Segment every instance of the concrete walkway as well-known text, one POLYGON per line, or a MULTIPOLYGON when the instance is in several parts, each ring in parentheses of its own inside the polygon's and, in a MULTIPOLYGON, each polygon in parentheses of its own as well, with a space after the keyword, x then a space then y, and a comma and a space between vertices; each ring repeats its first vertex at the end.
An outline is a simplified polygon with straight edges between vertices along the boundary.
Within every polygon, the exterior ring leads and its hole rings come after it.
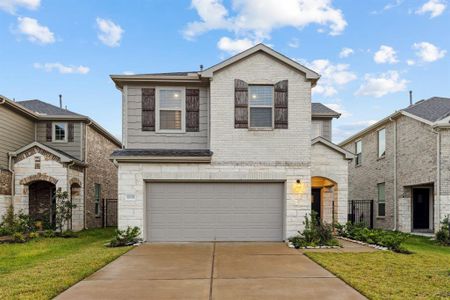
POLYGON ((365 299, 361 294, 309 259, 299 251, 288 247, 282 243, 188 243, 184 244, 145 244, 132 250, 58 296, 57 299, 194 299, 256 299, 260 300, 271 299, 356 299, 365 299))

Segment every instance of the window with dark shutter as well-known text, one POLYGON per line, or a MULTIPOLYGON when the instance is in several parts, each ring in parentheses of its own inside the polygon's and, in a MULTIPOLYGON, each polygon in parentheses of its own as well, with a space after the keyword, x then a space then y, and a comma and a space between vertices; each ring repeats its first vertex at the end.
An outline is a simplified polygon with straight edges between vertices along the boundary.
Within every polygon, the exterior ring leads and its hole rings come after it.
POLYGON ((248 128, 248 84, 244 81, 235 78, 235 119, 234 123, 236 128, 248 128))
POLYGON ((155 131, 155 89, 153 88, 142 88, 142 114, 141 112, 142 120, 142 130, 145 131, 155 131))
POLYGON ((73 122, 69 122, 68 125, 68 142, 73 142, 74 140, 74 124, 73 122))
POLYGON ((274 127, 277 129, 288 129, 288 80, 284 80, 276 83, 274 87, 274 127))
POLYGON ((46 141, 48 142, 52 142, 52 123, 50 122, 46 122, 46 141))
POLYGON ((198 132, 199 130, 199 110, 200 108, 199 89, 186 89, 186 131, 189 132, 198 132))

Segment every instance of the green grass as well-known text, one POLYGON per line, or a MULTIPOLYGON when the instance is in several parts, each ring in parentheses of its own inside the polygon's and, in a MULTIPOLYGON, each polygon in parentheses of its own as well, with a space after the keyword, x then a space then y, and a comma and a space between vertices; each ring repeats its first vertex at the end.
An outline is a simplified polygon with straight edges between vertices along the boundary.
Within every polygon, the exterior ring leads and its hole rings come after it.
POLYGON ((88 276, 130 249, 130 247, 118 248, 108 248, 103 245, 114 235, 114 229, 97 229, 84 231, 76 238, 40 238, 24 244, 0 244, 0 299, 50 299, 82 279, 88 276))
POLYGON ((380 251, 369 253, 307 253, 306 255, 345 281, 370 299, 450 299, 450 247, 439 246, 425 237, 411 237, 403 244, 406 248, 415 253, 410 255, 394 253, 390 251, 380 251))

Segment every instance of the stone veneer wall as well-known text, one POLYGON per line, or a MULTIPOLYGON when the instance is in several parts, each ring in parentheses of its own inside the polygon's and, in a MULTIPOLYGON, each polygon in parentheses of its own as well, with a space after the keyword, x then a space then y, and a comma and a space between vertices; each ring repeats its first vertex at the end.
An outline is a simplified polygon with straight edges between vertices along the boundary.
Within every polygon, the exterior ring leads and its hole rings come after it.
POLYGON ((450 216, 450 129, 448 128, 439 129, 440 135, 440 194, 435 198, 439 206, 435 211, 435 216, 434 220, 435 224, 435 229, 439 229, 440 223, 446 216, 450 216))
POLYGON ((103 220, 101 216, 95 216, 95 184, 101 184, 101 198, 113 199, 117 199, 118 195, 117 194, 117 168, 109 158, 113 151, 119 148, 118 146, 89 126, 86 126, 86 161, 88 165, 86 169, 86 188, 85 192, 86 210, 86 227, 89 228, 103 227, 103 220))
POLYGON ((310 212, 311 205, 310 200, 310 169, 293 165, 272 163, 256 165, 228 164, 171 164, 157 163, 151 164, 133 163, 119 164, 119 199, 118 203, 119 221, 119 228, 125 228, 129 226, 138 226, 143 230, 142 237, 146 236, 145 228, 146 216, 145 210, 146 196, 146 186, 145 181, 154 180, 165 180, 188 181, 196 180, 219 181, 235 180, 242 181, 285 181, 285 238, 293 235, 303 228, 304 216, 310 212), (295 193, 292 186, 298 178, 303 184, 303 192, 295 193))
MULTIPOLYGON (((24 213, 28 213, 29 207, 29 195, 28 184, 36 180, 43 180, 55 183, 56 189, 61 188, 62 191, 70 191, 68 183, 71 178, 76 178, 82 182, 83 182, 83 172, 75 169, 67 169, 67 165, 60 162, 56 156, 47 153, 43 151, 37 151, 26 157, 21 155, 19 161, 15 163, 14 167, 15 173, 15 184, 14 207, 16 211, 22 210, 24 213), (35 157, 41 157, 40 169, 35 169, 35 157)), ((72 214, 72 230, 79 230, 83 229, 84 220, 83 219, 83 200, 78 198, 72 202, 77 205, 72 214)))

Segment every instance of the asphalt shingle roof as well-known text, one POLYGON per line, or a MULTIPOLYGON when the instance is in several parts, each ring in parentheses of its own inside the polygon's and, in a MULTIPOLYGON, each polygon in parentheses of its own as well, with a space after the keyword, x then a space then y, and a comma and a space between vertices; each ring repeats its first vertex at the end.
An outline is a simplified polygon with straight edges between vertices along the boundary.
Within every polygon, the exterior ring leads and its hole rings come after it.
POLYGON ((407 112, 429 121, 434 122, 438 121, 446 117, 450 114, 450 98, 434 97, 427 100, 423 100, 416 103, 402 110, 407 112))
POLYGON ((321 103, 313 102, 311 108, 313 117, 315 115, 326 116, 335 117, 339 117, 341 114, 333 110, 321 103))
POLYGON ((29 100, 19 101, 15 102, 17 103, 32 111, 42 115, 59 116, 83 116, 81 115, 73 112, 53 105, 42 101, 40 100, 34 99, 36 100, 29 100))

